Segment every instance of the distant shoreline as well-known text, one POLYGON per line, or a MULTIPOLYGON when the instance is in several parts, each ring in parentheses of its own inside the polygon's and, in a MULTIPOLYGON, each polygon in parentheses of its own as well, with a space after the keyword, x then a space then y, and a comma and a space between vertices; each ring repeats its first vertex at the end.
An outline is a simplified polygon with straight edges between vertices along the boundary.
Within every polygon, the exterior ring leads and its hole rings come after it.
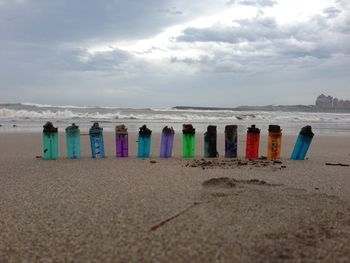
POLYGON ((350 113, 350 109, 321 109, 314 105, 276 105, 278 106, 271 105, 268 105, 264 106, 251 106, 227 107, 207 107, 185 106, 177 106, 173 107, 173 109, 182 110, 209 110, 213 111, 217 110, 240 111, 273 111, 296 112, 314 112, 337 113, 350 113))
MULTIPOLYGON (((330 108, 320 107, 316 105, 275 105, 253 106, 224 107, 193 106, 184 106, 180 105, 180 106, 169 107, 174 110, 190 110, 213 111, 258 111, 275 112, 279 111, 286 112, 297 112, 328 113, 350 113, 350 108, 330 108)), ((122 110, 133 110, 137 111, 150 110, 156 110, 156 108, 149 107, 147 108, 137 108, 110 106, 106 107, 102 106, 75 106, 69 105, 61 106, 47 105, 24 103, 0 103, 0 108, 10 109, 15 110, 24 110, 35 111, 39 108, 41 111, 54 109, 59 110, 65 109, 66 110, 82 110, 86 112, 93 109, 102 111, 115 109, 122 110)))

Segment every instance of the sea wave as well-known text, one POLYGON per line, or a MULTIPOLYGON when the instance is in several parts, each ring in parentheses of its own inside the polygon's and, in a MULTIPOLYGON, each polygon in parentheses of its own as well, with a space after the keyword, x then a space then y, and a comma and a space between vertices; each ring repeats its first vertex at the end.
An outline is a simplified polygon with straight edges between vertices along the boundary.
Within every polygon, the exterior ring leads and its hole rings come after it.
POLYGON ((156 113, 148 111, 143 113, 138 111, 134 112, 113 112, 101 113, 97 111, 85 112, 73 111, 69 109, 59 110, 55 111, 51 110, 43 110, 39 111, 27 110, 17 110, 5 108, 0 108, 0 118, 25 119, 98 119, 108 119, 112 120, 119 119, 155 120, 184 121, 226 121, 255 119, 255 115, 251 114, 232 114, 211 115, 185 112, 173 114, 162 113, 160 112, 156 113))
MULTIPOLYGON (((42 104, 27 102, 23 102, 16 104, 10 104, 14 106, 17 105, 17 108, 20 109, 22 105, 24 109, 29 108, 35 110, 40 110, 44 108, 61 109, 87 109, 94 110, 92 109, 115 110, 134 110, 136 111, 143 110, 155 112, 172 112, 177 113, 181 112, 204 113, 231 113, 236 111, 231 110, 217 109, 190 109, 192 108, 184 109, 180 109, 172 107, 167 107, 159 108, 161 107, 153 108, 131 108, 112 106, 82 106, 64 105, 60 105, 42 104)), ((8 104, 0 104, 0 107, 4 107, 8 106, 8 104)))
POLYGON ((73 112, 69 110, 64 110, 54 111, 46 110, 38 112, 38 111, 21 110, 17 110, 2 108, 0 111, 0 118, 4 118, 35 119, 46 119, 50 118, 57 119, 75 119, 79 118, 94 119, 112 119, 117 118, 118 115, 110 113, 105 114, 101 114, 98 112, 89 113, 85 112, 73 112))
POLYGON ((66 108, 75 109, 86 109, 93 108, 95 107, 87 106, 82 106, 64 105, 59 105, 41 104, 26 102, 22 102, 24 103, 19 103, 19 105, 34 107, 39 108, 59 108, 68 109, 66 108))
POLYGON ((350 123, 350 114, 318 113, 283 112, 236 112, 232 111, 226 112, 208 112, 188 111, 155 111, 147 109, 143 110, 137 109, 117 109, 110 110, 93 108, 88 110, 84 109, 69 108, 63 109, 53 109, 43 108, 34 110, 32 109, 20 109, 4 107, 0 109, 0 119, 63 119, 111 120, 112 121, 117 119, 126 120, 162 121, 185 122, 229 122, 255 122, 278 123, 286 123, 291 122, 295 123, 302 122, 329 122, 350 123))
MULTIPOLYGON (((45 108, 50 108, 74 109, 100 109, 111 110, 122 109, 126 110, 129 109, 133 109, 131 108, 126 108, 114 106, 83 106, 63 105, 58 105, 42 104, 26 102, 22 102, 24 103, 18 103, 19 106, 25 106, 33 108, 33 109, 36 108, 40 109, 45 108)), ((139 110, 145 110, 143 109, 149 110, 153 110, 149 108, 141 108, 139 110)), ((0 104, 0 108, 3 105, 5 104, 0 104)), ((135 109, 133 110, 137 110, 138 109, 135 109)))

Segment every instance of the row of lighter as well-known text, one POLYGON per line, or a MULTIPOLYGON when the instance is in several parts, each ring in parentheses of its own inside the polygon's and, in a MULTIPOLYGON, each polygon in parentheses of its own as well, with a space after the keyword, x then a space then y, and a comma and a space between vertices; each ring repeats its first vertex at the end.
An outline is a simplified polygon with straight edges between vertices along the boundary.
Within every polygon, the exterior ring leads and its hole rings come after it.
MULTIPOLYGON (((290 158, 290 159, 295 160, 304 160, 311 144, 312 139, 314 135, 311 127, 309 125, 302 128, 299 134, 290 158)), ((267 155, 268 159, 280 159, 281 152, 282 138, 282 131, 279 125, 269 125, 268 136, 268 148, 267 155)), ((253 124, 249 129, 248 127, 247 137, 246 158, 250 158, 253 159, 258 158, 259 150, 260 134, 260 130, 255 127, 253 124)))
MULTIPOLYGON (((299 134, 290 158, 290 159, 295 160, 304 160, 311 144, 312 139, 314 135, 311 126, 306 126, 301 129, 299 134)), ((281 152, 282 138, 282 131, 279 125, 269 125, 268 136, 268 143, 267 158, 272 160, 276 159, 280 159, 281 152)), ((247 133, 246 154, 246 158, 253 159, 258 158, 259 154, 260 130, 253 125, 248 129, 247 133)))
MULTIPOLYGON (((47 160, 54 160, 58 158, 58 129, 54 127, 51 122, 47 122, 43 127, 43 158, 47 160)), ((72 125, 66 128, 66 139, 67 155, 68 159, 81 159, 80 132, 80 128, 73 123, 72 125)), ((91 154, 92 158, 104 158, 105 156, 103 129, 96 121, 89 130, 91 154)), ((116 157, 129 157, 128 144, 128 132, 125 125, 118 125, 115 130, 116 138, 116 157)), ((151 133, 153 132, 144 125, 140 129, 138 141, 138 157, 150 157, 151 141, 151 133)), ((164 157, 171 155, 172 144, 173 138, 167 138, 167 140, 162 143, 161 156, 164 157)), ((172 129, 172 136, 174 133, 172 129)))
MULTIPOLYGON (((49 160, 53 160, 58 158, 58 129, 54 127, 51 122, 47 122, 44 126, 43 135, 43 158, 49 160)), ((311 126, 304 126, 300 132, 294 147, 291 157, 294 160, 304 160, 312 140, 313 136, 311 126)), ((66 135, 67 157, 70 159, 78 159, 81 157, 80 136, 80 131, 78 126, 74 124, 66 128, 66 135)), ((89 130, 91 154, 93 158, 104 158, 105 156, 103 133, 103 128, 96 122, 89 130)), ((269 125, 267 158, 272 159, 280 159, 282 136, 282 131, 279 125, 269 125)), ((196 136, 195 130, 191 124, 183 124, 183 131, 182 142, 183 158, 195 158, 196 136)), ((246 148, 246 158, 253 159, 259 158, 260 130, 253 125, 247 129, 246 148)), ((128 132, 125 125, 117 125, 115 131, 115 141, 116 157, 129 157, 128 140, 128 132)), ((204 156, 209 158, 214 157, 218 157, 217 146, 217 131, 216 126, 209 125, 204 135, 204 156)), ((233 158, 237 157, 237 125, 227 125, 225 128, 225 157, 229 158, 233 158)), ((151 147, 151 137, 152 131, 144 125, 140 129, 138 137, 138 151, 137 156, 140 158, 146 158, 150 157, 151 147)), ((172 152, 174 139, 174 130, 166 126, 162 131, 160 153, 160 158, 168 158, 172 156, 172 152)))

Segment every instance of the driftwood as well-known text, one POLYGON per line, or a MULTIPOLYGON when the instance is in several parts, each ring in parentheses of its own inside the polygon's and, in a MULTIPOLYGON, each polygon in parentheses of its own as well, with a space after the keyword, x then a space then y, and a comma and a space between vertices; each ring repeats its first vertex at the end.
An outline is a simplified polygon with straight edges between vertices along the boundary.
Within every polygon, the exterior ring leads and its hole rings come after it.
POLYGON ((346 167, 350 166, 349 164, 337 163, 327 163, 324 165, 333 166, 342 166, 346 167))
POLYGON ((170 221, 174 219, 180 215, 184 213, 190 209, 196 206, 197 205, 202 204, 199 202, 194 202, 194 203, 182 210, 178 212, 172 216, 166 219, 165 219, 158 223, 151 226, 150 230, 153 231, 157 229, 161 226, 170 221))

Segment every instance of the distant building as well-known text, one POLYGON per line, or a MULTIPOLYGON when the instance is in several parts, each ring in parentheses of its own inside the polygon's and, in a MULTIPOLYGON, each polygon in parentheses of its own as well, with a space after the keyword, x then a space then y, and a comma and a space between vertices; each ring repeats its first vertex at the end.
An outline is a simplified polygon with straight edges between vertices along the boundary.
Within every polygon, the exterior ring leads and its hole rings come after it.
POLYGON ((350 109, 350 101, 349 100, 345 100, 347 101, 344 101, 344 108, 346 109, 350 109))
POLYGON ((333 97, 329 96, 324 96, 326 95, 322 94, 321 95, 317 97, 316 102, 316 107, 317 107, 321 109, 331 109, 333 106, 333 97))
POLYGON ((321 95, 317 97, 315 104, 317 109, 322 110, 336 110, 334 111, 341 110, 350 110, 350 101, 348 100, 344 100, 336 98, 334 98, 331 96, 327 96, 323 94, 321 94, 321 95))

